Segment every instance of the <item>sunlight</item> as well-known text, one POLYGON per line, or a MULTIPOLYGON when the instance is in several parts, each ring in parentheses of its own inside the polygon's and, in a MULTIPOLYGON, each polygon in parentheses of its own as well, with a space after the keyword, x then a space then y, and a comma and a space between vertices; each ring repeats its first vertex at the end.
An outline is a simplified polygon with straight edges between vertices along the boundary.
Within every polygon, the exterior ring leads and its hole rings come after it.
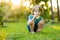
POLYGON ((57 4, 56 0, 52 0, 52 6, 56 8, 57 8, 57 4))
POLYGON ((50 1, 49 0, 47 3, 49 6, 48 6, 50 9, 51 5, 50 1))
POLYGON ((0 1, 1 3, 1 0, 0 1))
POLYGON ((15 8, 16 7, 12 6, 11 9, 14 10, 15 8))
POLYGON ((60 30, 60 27, 58 26, 52 26, 53 29, 60 30))
POLYGON ((8 3, 10 1, 8 0, 0 0, 0 2, 4 2, 8 3))
POLYGON ((45 3, 46 2, 42 1, 38 4, 40 5, 44 5, 45 3))
POLYGON ((11 0, 13 6, 19 6, 21 2, 21 0, 11 0))
POLYGON ((59 8, 60 6, 60 0, 58 0, 59 4, 59 8))
MULTIPOLYGON (((12 9, 14 9, 15 7, 19 7, 21 4, 22 3, 22 5, 29 8, 30 7, 31 8, 33 7, 33 5, 30 5, 30 1, 29 0, 0 0, 0 2, 6 2, 6 3, 9 3, 10 2, 12 4, 12 9), (13 7, 14 7, 14 8, 13 7)), ((52 6, 53 6, 53 10, 55 10, 55 8, 57 8, 57 0, 52 0, 52 6)), ((45 3, 44 1, 41 1, 39 4, 39 5, 44 5, 45 3)), ((51 7, 51 2, 49 1, 47 3, 49 8, 51 7)), ((60 7, 60 0, 58 0, 59 6, 60 7)), ((44 9, 46 9, 46 7, 44 6, 44 9)))
POLYGON ((10 1, 8 0, 4 0, 4 2, 8 3, 10 1))
POLYGON ((33 6, 33 5, 34 4, 30 5, 30 8, 34 7, 33 6))
POLYGON ((46 5, 45 7, 44 5, 44 9, 47 9, 46 5))
POLYGON ((27 1, 23 3, 23 6, 29 7, 30 6, 30 2, 28 1, 27 1))

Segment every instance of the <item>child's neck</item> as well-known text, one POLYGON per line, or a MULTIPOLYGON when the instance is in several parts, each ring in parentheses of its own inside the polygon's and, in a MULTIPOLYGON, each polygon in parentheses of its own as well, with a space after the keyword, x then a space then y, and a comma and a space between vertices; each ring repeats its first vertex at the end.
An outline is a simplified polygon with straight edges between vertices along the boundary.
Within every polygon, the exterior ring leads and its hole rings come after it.
POLYGON ((35 17, 41 17, 39 15, 35 17))
POLYGON ((38 19, 40 16, 35 17, 38 19))

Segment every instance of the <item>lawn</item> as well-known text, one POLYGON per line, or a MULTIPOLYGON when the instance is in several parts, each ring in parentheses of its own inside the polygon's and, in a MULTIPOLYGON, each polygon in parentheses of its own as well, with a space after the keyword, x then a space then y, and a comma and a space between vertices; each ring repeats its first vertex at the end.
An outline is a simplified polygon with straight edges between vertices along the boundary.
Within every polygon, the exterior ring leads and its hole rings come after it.
POLYGON ((19 19, 21 20, 18 22, 13 22, 15 23, 11 22, 6 23, 6 27, 0 27, 0 40, 60 40, 60 24, 50 24, 46 26, 44 26, 44 29, 40 32, 33 33, 33 34, 29 32, 26 26, 27 23, 25 19, 23 20, 19 19))

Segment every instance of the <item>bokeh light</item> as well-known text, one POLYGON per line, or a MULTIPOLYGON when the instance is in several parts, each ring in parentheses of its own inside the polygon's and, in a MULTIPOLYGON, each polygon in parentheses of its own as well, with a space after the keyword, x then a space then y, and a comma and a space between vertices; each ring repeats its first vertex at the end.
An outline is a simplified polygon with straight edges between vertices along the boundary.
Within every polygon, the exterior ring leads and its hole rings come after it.
POLYGON ((21 2, 21 0, 11 0, 12 4, 12 6, 19 6, 21 2))
POLYGON ((29 1, 25 1, 23 4, 23 6, 29 7, 30 6, 30 2, 29 1))

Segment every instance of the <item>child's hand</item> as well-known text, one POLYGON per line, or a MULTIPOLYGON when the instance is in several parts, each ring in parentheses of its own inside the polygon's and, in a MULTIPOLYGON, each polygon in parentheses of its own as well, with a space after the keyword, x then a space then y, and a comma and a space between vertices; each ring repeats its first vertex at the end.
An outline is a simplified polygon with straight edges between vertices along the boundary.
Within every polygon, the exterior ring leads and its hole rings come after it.
POLYGON ((34 17, 37 17, 37 15, 34 15, 34 17))

